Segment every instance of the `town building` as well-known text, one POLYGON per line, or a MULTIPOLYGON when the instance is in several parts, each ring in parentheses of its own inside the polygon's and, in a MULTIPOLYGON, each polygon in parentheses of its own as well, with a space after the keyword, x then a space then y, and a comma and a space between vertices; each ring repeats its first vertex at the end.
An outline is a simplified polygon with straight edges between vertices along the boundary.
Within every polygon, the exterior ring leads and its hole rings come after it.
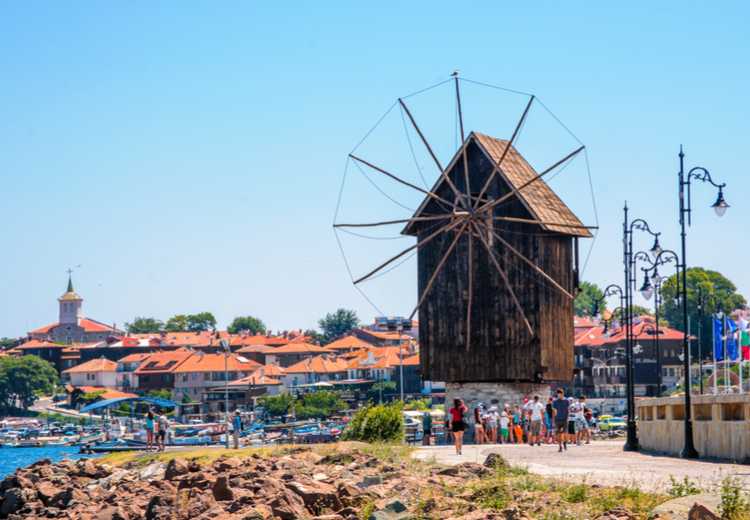
POLYGON ((322 347, 304 342, 297 342, 295 341, 274 349, 273 352, 266 353, 266 363, 276 364, 282 367, 288 367, 305 359, 330 352, 322 347))
POLYGON ((93 386, 114 389, 117 385, 117 363, 111 361, 104 358, 100 358, 86 362, 63 371, 62 374, 62 379, 64 383, 68 383, 74 387, 85 386, 93 386))
POLYGON ((190 400, 195 401, 199 400, 204 390, 219 386, 223 387, 228 381, 234 381, 248 376, 261 366, 256 362, 237 354, 226 354, 196 352, 174 369, 174 384, 172 390, 174 400, 190 400))
POLYGON ((335 380, 341 380, 347 378, 347 363, 343 360, 339 360, 323 355, 304 359, 284 369, 284 374, 281 379, 286 387, 291 389, 298 386, 335 380))
POLYGON ((152 354, 142 361, 134 373, 136 377, 138 391, 144 393, 157 390, 173 390, 175 383, 175 369, 183 363, 193 355, 193 351, 186 349, 178 349, 178 350, 158 352, 152 354))
POLYGON ((64 344, 101 342, 113 337, 124 335, 123 331, 119 330, 115 325, 111 325, 83 316, 82 306, 83 298, 75 292, 71 276, 69 278, 66 292, 58 298, 58 321, 36 329, 29 332, 29 338, 38 340, 64 344))
POLYGON ((49 340, 43 339, 30 338, 25 341, 13 349, 12 351, 21 355, 35 355, 52 364, 57 370, 60 373, 80 363, 80 353, 81 349, 92 348, 107 344, 105 342, 83 343, 60 343, 49 340))

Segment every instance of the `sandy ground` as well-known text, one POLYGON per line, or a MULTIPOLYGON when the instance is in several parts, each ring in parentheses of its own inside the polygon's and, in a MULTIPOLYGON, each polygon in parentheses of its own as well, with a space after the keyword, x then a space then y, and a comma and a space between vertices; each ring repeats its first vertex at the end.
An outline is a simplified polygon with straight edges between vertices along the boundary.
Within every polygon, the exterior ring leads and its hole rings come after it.
POLYGON ((536 474, 561 478, 571 481, 584 481, 590 484, 615 485, 635 485, 642 490, 653 491, 663 491, 670 486, 670 475, 679 480, 686 476, 704 489, 709 489, 728 476, 735 476, 743 481, 745 488, 750 490, 750 466, 714 461, 696 460, 684 460, 679 458, 623 451, 623 441, 596 441, 589 445, 569 447, 568 452, 558 453, 557 446, 497 445, 465 446, 461 456, 456 455, 453 446, 441 446, 419 447, 413 457, 425 460, 433 459, 437 462, 451 465, 463 462, 483 462, 488 453, 499 452, 510 464, 524 467, 536 474))

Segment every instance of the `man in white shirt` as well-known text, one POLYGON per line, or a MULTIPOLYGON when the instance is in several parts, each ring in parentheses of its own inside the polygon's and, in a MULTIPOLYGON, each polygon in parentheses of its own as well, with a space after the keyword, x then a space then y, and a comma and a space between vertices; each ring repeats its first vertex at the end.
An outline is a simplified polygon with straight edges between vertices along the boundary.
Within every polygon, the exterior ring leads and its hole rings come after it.
POLYGON ((529 441, 530 445, 541 445, 541 428, 545 406, 541 403, 538 395, 535 395, 532 402, 531 401, 528 407, 530 416, 530 422, 529 441))
POLYGON ((570 420, 574 421, 574 428, 575 440, 576 444, 580 446, 581 442, 581 433, 583 428, 584 416, 584 407, 580 400, 575 400, 571 402, 570 411, 570 420))

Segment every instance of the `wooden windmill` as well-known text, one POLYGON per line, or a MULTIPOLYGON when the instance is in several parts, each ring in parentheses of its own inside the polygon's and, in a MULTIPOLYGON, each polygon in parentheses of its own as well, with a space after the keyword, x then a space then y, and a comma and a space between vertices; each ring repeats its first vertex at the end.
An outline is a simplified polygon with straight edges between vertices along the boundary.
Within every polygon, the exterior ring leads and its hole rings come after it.
POLYGON ((438 169, 440 175, 431 189, 423 189, 380 167, 374 159, 350 155, 351 159, 423 194, 424 200, 411 218, 363 224, 335 224, 336 227, 362 227, 406 224, 401 233, 416 237, 416 243, 355 280, 355 285, 365 281, 415 249, 418 257, 418 300, 411 317, 419 312, 419 334, 422 375, 424 379, 451 382, 537 382, 569 380, 573 373, 573 302, 578 286, 578 239, 591 237, 590 226, 585 226, 543 179, 583 151, 582 145, 538 173, 515 148, 514 143, 534 101, 532 95, 510 139, 502 140, 474 131, 465 136, 461 108, 459 80, 454 78, 462 143, 447 166, 442 165, 403 100, 398 101, 438 169))

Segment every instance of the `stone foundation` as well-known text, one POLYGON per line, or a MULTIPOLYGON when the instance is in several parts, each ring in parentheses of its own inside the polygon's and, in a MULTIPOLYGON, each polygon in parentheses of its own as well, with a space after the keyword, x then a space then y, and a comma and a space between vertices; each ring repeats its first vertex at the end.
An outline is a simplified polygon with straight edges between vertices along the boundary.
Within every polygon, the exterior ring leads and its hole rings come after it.
POLYGON ((446 383, 446 411, 452 407, 454 398, 461 398, 470 409, 469 417, 471 417, 471 411, 480 401, 488 407, 492 405, 497 405, 499 409, 507 403, 512 405, 522 404, 525 397, 533 398, 534 395, 539 395, 541 402, 545 403, 551 391, 551 384, 529 383, 500 383, 473 382, 469 383, 446 383))

